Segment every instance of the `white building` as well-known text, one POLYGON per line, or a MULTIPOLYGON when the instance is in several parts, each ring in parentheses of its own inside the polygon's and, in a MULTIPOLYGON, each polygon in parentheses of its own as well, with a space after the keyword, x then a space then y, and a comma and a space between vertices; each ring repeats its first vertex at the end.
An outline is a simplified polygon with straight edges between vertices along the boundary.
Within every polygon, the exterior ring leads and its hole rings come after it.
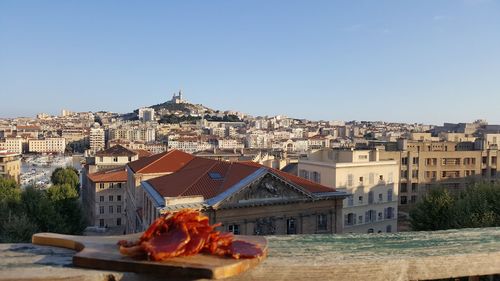
POLYGON ((105 133, 104 129, 100 128, 98 125, 94 124, 94 125, 90 130, 89 140, 90 146, 90 150, 94 152, 94 153, 98 151, 103 150, 105 147, 105 133))
POLYGON ((30 153, 64 153, 65 151, 66 146, 66 142, 65 138, 59 137, 55 138, 35 139, 32 139, 28 140, 28 149, 30 153))
POLYGON ((22 154, 23 150, 23 139, 19 137, 9 137, 2 140, 4 141, 0 140, 0 150, 6 150, 7 152, 14 153, 22 154))
POLYGON ((344 232, 361 233, 397 232, 397 219, 399 167, 395 160, 389 160, 379 161, 379 151, 359 150, 342 150, 324 149, 309 154, 306 158, 299 159, 299 176, 338 190, 353 194, 345 200, 343 206, 344 232))
POLYGON ((138 112, 139 120, 147 122, 152 121, 154 121, 155 114, 155 110, 152 108, 140 108, 138 112))

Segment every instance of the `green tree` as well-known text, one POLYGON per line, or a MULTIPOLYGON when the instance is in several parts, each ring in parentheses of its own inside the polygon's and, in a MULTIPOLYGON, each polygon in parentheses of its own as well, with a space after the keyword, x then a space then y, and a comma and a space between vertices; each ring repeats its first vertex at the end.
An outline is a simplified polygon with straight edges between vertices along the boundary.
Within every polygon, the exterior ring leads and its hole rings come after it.
POLYGON ((453 197, 446 189, 434 190, 428 195, 410 211, 410 222, 413 230, 435 230, 457 228, 491 227, 500 226, 500 185, 496 184, 483 182, 469 187, 464 191, 453 197))
POLYGON ((0 189, 3 188, 18 188, 19 186, 16 182, 15 180, 7 178, 1 177, 0 178, 0 189))
POLYGON ((81 234, 85 228, 86 224, 84 218, 82 207, 79 201, 77 192, 68 183, 63 185, 54 185, 47 190, 47 197, 53 205, 56 212, 61 222, 58 228, 58 233, 73 234, 81 234))
POLYGON ((9 217, 7 222, 2 229, 0 236, 0 241, 3 243, 14 243, 31 242, 31 238, 34 233, 38 232, 38 228, 36 224, 32 221, 30 219, 25 213, 21 213, 9 217))
POLYGON ((410 222, 412 229, 417 231, 428 230, 439 230, 451 228, 453 224, 454 218, 453 210, 454 211, 455 198, 445 189, 438 189, 432 191, 410 211, 410 222))
POLYGON ((77 190, 78 190, 79 186, 79 178, 78 173, 76 169, 67 167, 68 168, 59 168, 55 169, 51 176, 51 181, 53 185, 57 185, 68 184, 77 190))

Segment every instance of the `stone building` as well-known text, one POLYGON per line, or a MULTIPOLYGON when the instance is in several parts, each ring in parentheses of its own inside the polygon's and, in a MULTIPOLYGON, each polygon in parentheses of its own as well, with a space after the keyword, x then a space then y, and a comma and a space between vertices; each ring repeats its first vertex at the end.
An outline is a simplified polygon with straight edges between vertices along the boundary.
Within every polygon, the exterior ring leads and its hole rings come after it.
POLYGON ((20 182, 20 170, 21 172, 20 163, 21 155, 17 153, 9 152, 5 150, 0 150, 0 177, 3 177, 13 179, 18 183, 20 182))
POLYGON ((196 157, 174 173, 141 182, 141 188, 144 206, 143 213, 143 229, 163 212, 179 210, 185 208, 192 208, 200 210, 208 215, 212 223, 222 222, 221 230, 246 235, 273 235, 327 233, 342 233, 342 201, 348 194, 289 174, 251 162, 234 162, 220 161, 196 157))
POLYGON ((109 228, 119 234, 123 233, 125 222, 125 191, 127 178, 127 174, 124 167, 117 169, 97 172, 88 175, 89 183, 87 187, 83 190, 82 199, 86 216, 90 226, 97 226, 101 228, 109 228))
MULTIPOLYGON (((400 180, 399 205, 400 211, 406 212, 426 194, 431 190, 440 186, 456 192, 463 190, 470 183, 482 180, 490 181, 499 180, 497 168, 500 164, 496 145, 485 146, 483 149, 479 149, 474 143, 468 142, 457 142, 441 141, 437 142, 429 141, 417 141, 399 140, 397 149, 384 150, 380 150, 380 159, 389 160, 395 160, 398 164, 400 172, 400 180)), ((492 138, 488 141, 493 142, 493 136, 492 138)))
POLYGON ((343 224, 344 232, 362 233, 385 232, 397 231, 398 197, 399 168, 395 160, 380 160, 378 151, 362 150, 344 150, 325 149, 310 153, 305 157, 299 158, 298 169, 299 176, 332 188, 352 194, 343 201, 343 224))

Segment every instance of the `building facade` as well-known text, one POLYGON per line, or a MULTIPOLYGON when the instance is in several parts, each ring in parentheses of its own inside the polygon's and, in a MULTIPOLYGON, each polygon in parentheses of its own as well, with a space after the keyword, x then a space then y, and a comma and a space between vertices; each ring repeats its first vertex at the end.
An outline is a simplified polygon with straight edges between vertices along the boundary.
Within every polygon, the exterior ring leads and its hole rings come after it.
POLYGON ((0 177, 8 178, 14 180, 18 183, 20 182, 21 160, 21 154, 9 152, 5 150, 0 150, 0 177))
POLYGON ((272 235, 330 233, 342 233, 342 201, 347 194, 274 169, 250 162, 234 162, 220 161, 196 157, 177 171, 173 173, 142 182, 140 194, 143 198, 143 229, 162 213, 187 208, 197 209, 208 215, 212 223, 221 222, 222 226, 218 229, 244 235, 272 235))
POLYGON ((29 152, 32 153, 64 153, 66 149, 66 142, 65 138, 59 137, 55 138, 35 139, 29 139, 28 142, 29 152))
POLYGON ((397 162, 393 160, 380 160, 378 151, 362 150, 344 150, 325 149, 310 153, 305 157, 299 158, 298 169, 299 176, 332 188, 352 194, 343 201, 343 227, 345 233, 366 233, 393 232, 397 231, 398 197, 399 168, 397 162))
POLYGON ((124 229, 125 221, 125 194, 127 174, 124 168, 99 172, 88 175, 89 181, 89 185, 84 190, 85 194, 82 198, 85 214, 90 226, 110 229, 117 234, 122 234, 124 229))

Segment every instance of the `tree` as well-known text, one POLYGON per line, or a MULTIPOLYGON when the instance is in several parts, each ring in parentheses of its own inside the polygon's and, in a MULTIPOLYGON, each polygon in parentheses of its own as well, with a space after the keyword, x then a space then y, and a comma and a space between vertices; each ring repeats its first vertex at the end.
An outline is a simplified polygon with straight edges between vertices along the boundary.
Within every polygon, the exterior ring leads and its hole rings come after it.
POLYGON ((469 187, 464 191, 453 197, 446 189, 434 190, 428 195, 410 211, 410 222, 413 230, 435 230, 457 228, 490 227, 500 226, 500 185, 496 184, 483 182, 469 187))
POLYGON ((12 215, 2 229, 0 236, 0 241, 3 243, 15 243, 30 242, 33 234, 38 232, 38 228, 36 224, 32 221, 30 219, 25 213, 22 213, 17 215, 12 215))
POLYGON ((432 191, 410 211, 410 222, 412 229, 417 231, 428 230, 439 230, 451 228, 453 219, 454 221, 453 210, 455 200, 451 194, 445 189, 438 189, 432 191))
POLYGON ((78 192, 68 184, 63 185, 57 185, 50 187, 47 191, 47 196, 54 207, 54 209, 61 222, 58 228, 58 233, 75 234, 81 234, 85 228, 86 224, 84 218, 83 211, 80 203, 78 200, 78 192))
POLYGON ((53 185, 59 185, 68 184, 77 190, 78 190, 79 186, 79 179, 78 172, 77 170, 73 168, 68 167, 66 168, 59 168, 55 169, 51 176, 51 181, 53 185))
POLYGON ((8 178, 0 177, 0 189, 3 188, 18 188, 19 186, 16 182, 15 180, 8 178))

